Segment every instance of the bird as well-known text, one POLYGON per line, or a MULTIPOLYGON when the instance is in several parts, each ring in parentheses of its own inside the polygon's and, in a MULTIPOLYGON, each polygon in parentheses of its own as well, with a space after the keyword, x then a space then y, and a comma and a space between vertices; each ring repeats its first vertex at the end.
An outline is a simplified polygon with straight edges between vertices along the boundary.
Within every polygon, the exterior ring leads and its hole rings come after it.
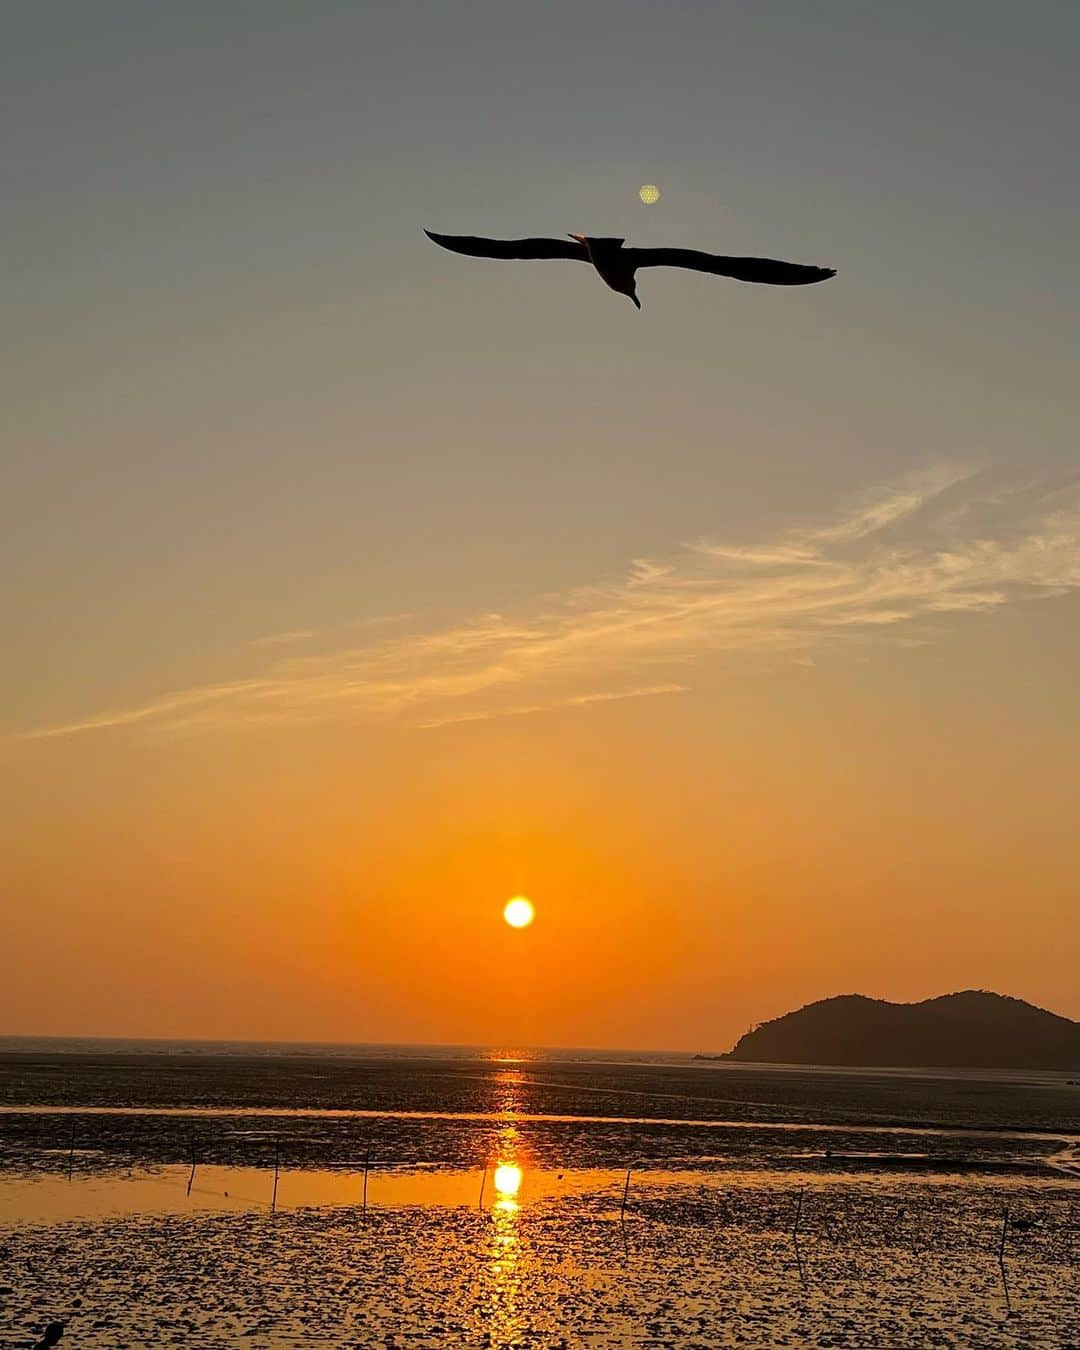
POLYGON ((474 257, 523 260, 564 259, 591 263, 603 281, 613 290, 628 297, 640 311, 641 305, 636 289, 636 272, 642 267, 673 266, 754 283, 787 286, 813 284, 834 277, 835 269, 797 264, 770 259, 716 255, 692 249, 627 247, 625 238, 568 234, 566 238, 530 238, 507 240, 441 234, 425 229, 424 233, 436 244, 450 251, 474 257))

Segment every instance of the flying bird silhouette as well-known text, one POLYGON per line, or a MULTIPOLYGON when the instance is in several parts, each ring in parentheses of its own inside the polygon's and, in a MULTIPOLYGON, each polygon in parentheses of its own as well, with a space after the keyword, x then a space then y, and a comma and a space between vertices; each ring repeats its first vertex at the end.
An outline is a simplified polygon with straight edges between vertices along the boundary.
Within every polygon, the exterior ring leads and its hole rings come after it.
POLYGON ((443 248, 468 256, 517 260, 566 259, 591 263, 605 283, 613 290, 630 298, 640 311, 641 305, 636 292, 636 271, 642 267, 673 266, 754 283, 789 286, 817 283, 833 277, 836 270, 767 259, 723 256, 690 249, 625 247, 625 239, 568 234, 567 240, 540 238, 501 240, 469 236, 444 235, 425 230, 428 237, 443 248))

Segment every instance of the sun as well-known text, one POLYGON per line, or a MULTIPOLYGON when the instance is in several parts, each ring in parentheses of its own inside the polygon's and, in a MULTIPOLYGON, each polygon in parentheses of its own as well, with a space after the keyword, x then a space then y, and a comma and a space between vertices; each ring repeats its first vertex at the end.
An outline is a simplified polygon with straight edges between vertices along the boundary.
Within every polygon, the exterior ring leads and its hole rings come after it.
POLYGON ((533 923, 535 916, 535 910, 531 901, 522 896, 516 896, 509 900, 504 907, 503 916, 507 924, 515 928, 525 928, 533 923))

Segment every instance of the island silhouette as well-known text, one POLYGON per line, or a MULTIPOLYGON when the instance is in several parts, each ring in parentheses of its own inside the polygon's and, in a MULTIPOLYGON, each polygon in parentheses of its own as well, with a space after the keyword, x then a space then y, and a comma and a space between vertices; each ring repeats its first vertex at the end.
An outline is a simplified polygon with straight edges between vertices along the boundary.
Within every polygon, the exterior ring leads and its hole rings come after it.
POLYGON ((746 1062, 883 1067, 973 1068, 1080 1071, 1080 1024, 1014 997, 978 990, 965 990, 914 1003, 894 1003, 853 993, 817 1001, 746 1031, 729 1053, 698 1058, 746 1062))

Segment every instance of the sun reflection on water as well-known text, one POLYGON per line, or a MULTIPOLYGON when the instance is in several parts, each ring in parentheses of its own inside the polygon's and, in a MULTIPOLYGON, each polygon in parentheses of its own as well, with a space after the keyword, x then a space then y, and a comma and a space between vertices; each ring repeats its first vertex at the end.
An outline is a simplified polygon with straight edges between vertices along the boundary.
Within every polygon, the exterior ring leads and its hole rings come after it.
POLYGON ((515 1341, 523 1326, 521 1299, 526 1290, 526 1267, 520 1229, 520 1195, 524 1179, 524 1170, 517 1159, 518 1131, 512 1124, 500 1131, 496 1154, 497 1161, 492 1174, 495 1199, 491 1212, 492 1225, 489 1242, 489 1262, 486 1269, 487 1301, 489 1309, 488 1331, 498 1332, 500 1340, 515 1341))
POLYGON ((519 1207, 519 1197, 524 1177, 524 1171, 518 1159, 518 1128, 512 1124, 507 1124, 499 1132, 495 1150, 496 1161, 493 1172, 493 1187, 496 1198, 494 1208, 505 1213, 514 1213, 519 1207))
POLYGON ((508 1069, 499 1071, 495 1076, 493 1084, 495 1090, 493 1104, 494 1109, 503 1114, 517 1114, 521 1109, 521 1089, 523 1078, 521 1070, 508 1069))
POLYGON ((516 1210, 518 1207, 517 1196, 522 1184, 523 1174, 522 1169, 515 1164, 503 1162, 495 1168, 493 1178, 495 1191, 498 1198, 497 1205, 502 1208, 516 1210))

